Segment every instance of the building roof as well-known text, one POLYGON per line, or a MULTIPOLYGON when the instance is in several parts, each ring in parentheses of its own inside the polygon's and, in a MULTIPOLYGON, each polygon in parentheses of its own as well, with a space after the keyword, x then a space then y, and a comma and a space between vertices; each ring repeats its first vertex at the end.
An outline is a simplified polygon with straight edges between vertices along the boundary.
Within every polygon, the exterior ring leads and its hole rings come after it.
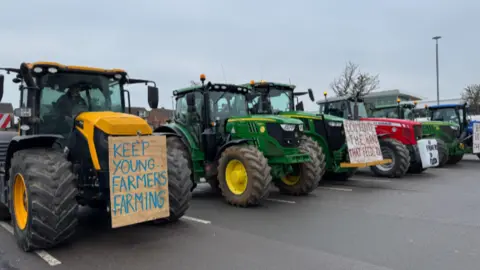
POLYGON ((363 97, 368 98, 376 97, 391 96, 400 96, 405 97, 411 100, 420 100, 424 98, 412 94, 406 91, 402 91, 398 89, 391 89, 393 90, 374 91, 363 97))

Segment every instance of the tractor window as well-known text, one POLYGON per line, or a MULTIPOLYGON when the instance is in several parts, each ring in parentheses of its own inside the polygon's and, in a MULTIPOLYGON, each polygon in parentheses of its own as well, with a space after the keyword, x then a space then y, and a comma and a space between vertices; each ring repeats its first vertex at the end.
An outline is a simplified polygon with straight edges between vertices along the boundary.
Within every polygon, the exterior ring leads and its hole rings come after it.
POLYGON ((431 119, 432 121, 436 121, 451 122, 456 124, 460 124, 459 119, 457 115, 456 110, 453 108, 448 108, 444 109, 432 110, 432 115, 431 119))
POLYGON ((271 89, 269 92, 270 101, 272 108, 273 112, 278 111, 284 112, 285 111, 290 111, 291 106, 291 97, 293 92, 291 91, 284 91, 275 89, 271 89))
POLYGON ((394 108, 386 108, 375 110, 372 115, 372 117, 377 118, 398 118, 397 110, 399 110, 396 107, 394 108))
POLYGON ((181 121, 182 122, 186 122, 187 118, 187 113, 188 111, 186 99, 186 95, 179 97, 176 101, 175 118, 181 121))
POLYGON ((242 116, 248 114, 247 109, 247 104, 245 95, 237 93, 225 92, 219 92, 214 91, 210 92, 211 102, 210 101, 211 106, 210 109, 212 118, 222 120, 232 116, 242 116))
MULTIPOLYGON (((368 116, 365 105, 363 102, 357 102, 358 112, 358 116, 362 118, 368 117, 368 116)), ((355 102, 349 102, 351 107, 351 111, 353 115, 354 110, 355 102)), ((391 117, 394 118, 398 118, 396 117, 391 117)), ((348 115, 348 112, 347 113, 348 115)), ((396 115, 396 112, 395 113, 396 115)))
POLYGON ((346 106, 346 105, 345 101, 341 101, 339 102, 335 102, 327 103, 325 104, 326 108, 326 114, 328 114, 343 118, 348 118, 348 109, 346 106))

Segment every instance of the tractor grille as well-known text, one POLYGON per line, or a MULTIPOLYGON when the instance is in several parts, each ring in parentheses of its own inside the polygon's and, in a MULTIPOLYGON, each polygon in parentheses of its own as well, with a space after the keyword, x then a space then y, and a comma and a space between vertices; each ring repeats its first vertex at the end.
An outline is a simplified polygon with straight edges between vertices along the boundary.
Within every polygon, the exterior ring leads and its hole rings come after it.
POLYGON ((345 143, 345 136, 343 130, 343 125, 341 126, 332 126, 328 125, 328 121, 315 120, 314 123, 315 128, 315 132, 319 134, 323 137, 328 139, 329 148, 332 152, 333 151, 340 149, 345 143))
POLYGON ((422 126, 420 125, 415 125, 413 126, 414 130, 414 135, 416 139, 416 140, 420 140, 422 136, 422 126))
POLYGON ((281 146, 286 147, 298 147, 300 143, 300 137, 302 133, 299 129, 297 124, 296 126, 295 124, 295 129, 292 131, 286 131, 279 125, 281 124, 273 123, 267 123, 266 126, 267 131, 269 135, 277 140, 281 146))
POLYGON ((459 136, 458 132, 458 128, 457 130, 452 129, 450 126, 442 125, 441 127, 440 125, 440 130, 450 138, 448 141, 452 141, 459 136))

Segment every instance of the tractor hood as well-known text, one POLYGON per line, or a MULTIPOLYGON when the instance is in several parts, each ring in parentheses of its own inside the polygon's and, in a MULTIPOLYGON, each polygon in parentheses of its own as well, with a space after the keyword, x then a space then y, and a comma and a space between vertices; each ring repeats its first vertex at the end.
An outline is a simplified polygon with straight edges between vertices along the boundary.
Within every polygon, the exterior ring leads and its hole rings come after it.
POLYGON ((290 112, 280 112, 280 115, 283 116, 291 118, 301 118, 310 119, 323 120, 339 122, 343 122, 345 120, 342 118, 331 115, 320 115, 312 113, 296 111, 292 111, 290 112))
POLYGON ((304 123, 300 120, 277 115, 247 115, 249 116, 235 117, 230 117, 227 122, 245 122, 249 121, 260 122, 270 123, 287 124, 293 124, 300 125, 304 123))
POLYGON ((424 125, 441 126, 456 126, 458 127, 459 125, 457 123, 451 122, 435 121, 422 121, 424 122, 420 122, 424 125))
POLYGON ((402 125, 410 126, 421 125, 421 123, 414 121, 402 119, 388 118, 362 118, 359 120, 366 121, 384 122, 387 123, 394 123, 402 125))
POLYGON ((148 123, 143 119, 137 116, 129 114, 113 112, 83 112, 77 116, 76 120, 77 126, 79 126, 82 130, 86 130, 92 127, 96 127, 102 131, 106 134, 111 135, 124 135, 124 136, 141 134, 144 135, 148 135, 152 134, 152 129, 148 123))

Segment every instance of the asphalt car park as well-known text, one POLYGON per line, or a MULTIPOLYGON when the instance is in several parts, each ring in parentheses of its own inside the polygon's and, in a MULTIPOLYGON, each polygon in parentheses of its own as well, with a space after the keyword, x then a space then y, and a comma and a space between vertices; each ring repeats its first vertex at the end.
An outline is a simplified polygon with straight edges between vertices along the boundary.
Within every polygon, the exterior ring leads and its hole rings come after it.
POLYGON ((238 208, 227 205, 221 198, 212 194, 206 184, 194 192, 194 198, 186 216, 177 223, 157 226, 143 224, 111 230, 108 214, 88 209, 81 209, 81 225, 75 239, 70 243, 45 251, 25 253, 16 246, 9 223, 1 223, 0 236, 0 269, 67 269, 71 270, 82 269, 238 269, 332 269, 477 269, 480 264, 480 179, 479 175, 480 160, 473 156, 466 156, 463 161, 454 166, 430 169, 419 175, 408 175, 401 179, 376 178, 367 170, 360 171, 347 182, 325 182, 313 194, 303 197, 284 196, 274 190, 263 206, 250 208, 238 208))

